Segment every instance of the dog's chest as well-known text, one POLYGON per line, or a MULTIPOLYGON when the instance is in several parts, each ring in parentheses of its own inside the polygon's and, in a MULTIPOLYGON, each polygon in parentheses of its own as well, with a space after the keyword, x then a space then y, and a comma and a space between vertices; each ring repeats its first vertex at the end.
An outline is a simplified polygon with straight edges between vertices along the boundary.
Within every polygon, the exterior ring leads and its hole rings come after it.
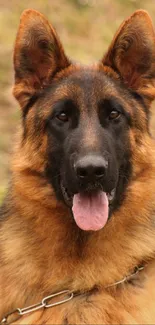
POLYGON ((60 324, 130 324, 135 324, 139 323, 154 324, 155 314, 154 304, 155 298, 155 290, 153 287, 153 277, 149 279, 144 287, 134 286, 129 286, 128 288, 120 289, 112 295, 110 292, 103 291, 90 295, 75 297, 74 299, 63 305, 51 308, 33 313, 28 316, 21 318, 16 324, 60 324))

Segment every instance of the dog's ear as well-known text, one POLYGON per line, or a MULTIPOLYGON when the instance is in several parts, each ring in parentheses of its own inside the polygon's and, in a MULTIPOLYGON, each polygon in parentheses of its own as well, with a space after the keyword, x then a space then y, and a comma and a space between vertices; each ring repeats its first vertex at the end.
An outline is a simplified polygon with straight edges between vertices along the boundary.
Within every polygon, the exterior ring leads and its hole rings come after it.
POLYGON ((55 73, 69 66, 70 63, 65 54, 61 44, 57 35, 55 31, 43 15, 38 12, 34 10, 26 10, 22 14, 16 40, 14 54, 15 82, 14 90, 13 91, 14 95, 18 100, 22 107, 26 105, 32 96, 37 94, 42 88, 46 87, 55 73))
POLYGON ((123 81, 127 86, 135 91, 137 91, 151 100, 155 98, 155 35, 151 19, 147 12, 142 10, 138 10, 125 21, 123 23, 118 30, 110 46, 108 51, 104 57, 102 61, 104 65, 109 66, 119 74, 123 81))

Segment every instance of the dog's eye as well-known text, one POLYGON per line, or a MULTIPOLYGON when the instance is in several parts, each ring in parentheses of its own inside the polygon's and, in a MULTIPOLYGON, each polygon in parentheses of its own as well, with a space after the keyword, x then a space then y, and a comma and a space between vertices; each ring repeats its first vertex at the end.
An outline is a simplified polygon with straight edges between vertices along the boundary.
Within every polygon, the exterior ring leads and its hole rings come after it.
POLYGON ((111 120, 118 119, 120 117, 121 113, 118 111, 115 110, 111 111, 111 112, 109 116, 110 121, 111 120))
POLYGON ((57 115, 56 116, 57 119, 63 122, 68 122, 69 118, 68 115, 64 112, 62 112, 57 115))

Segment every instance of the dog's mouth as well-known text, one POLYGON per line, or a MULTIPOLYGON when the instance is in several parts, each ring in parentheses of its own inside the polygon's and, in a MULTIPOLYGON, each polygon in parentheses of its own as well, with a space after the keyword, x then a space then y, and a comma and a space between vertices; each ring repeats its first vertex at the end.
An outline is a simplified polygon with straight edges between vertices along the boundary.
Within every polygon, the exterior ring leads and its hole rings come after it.
POLYGON ((97 190, 81 192, 71 195, 65 186, 61 182, 61 188, 64 199, 67 205, 71 207, 74 218, 75 221, 79 228, 86 231, 96 231, 101 229, 104 227, 108 220, 109 214, 109 207, 112 203, 115 197, 115 189, 114 189, 109 193, 107 193, 101 190, 97 190))

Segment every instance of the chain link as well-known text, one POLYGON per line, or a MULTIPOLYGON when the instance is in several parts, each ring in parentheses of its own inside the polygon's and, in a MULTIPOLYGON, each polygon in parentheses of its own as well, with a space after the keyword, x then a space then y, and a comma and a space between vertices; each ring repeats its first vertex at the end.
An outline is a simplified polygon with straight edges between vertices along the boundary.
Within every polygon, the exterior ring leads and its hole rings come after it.
POLYGON ((116 282, 105 287, 106 288, 108 288, 119 285, 120 284, 130 281, 131 279, 141 271, 144 269, 144 266, 136 266, 133 273, 130 274, 126 276, 122 279, 116 282))
POLYGON ((1 321, 0 324, 4 324, 7 325, 12 323, 18 320, 23 316, 30 313, 38 310, 44 308, 49 308, 66 303, 74 297, 74 293, 68 290, 63 290, 65 291, 58 292, 54 294, 48 296, 42 299, 42 300, 40 303, 32 305, 22 309, 18 308, 7 314, 5 316, 1 321), (56 297, 61 296, 61 295, 65 295, 67 296, 63 299, 60 299, 62 300, 50 304, 49 301, 56 297))

